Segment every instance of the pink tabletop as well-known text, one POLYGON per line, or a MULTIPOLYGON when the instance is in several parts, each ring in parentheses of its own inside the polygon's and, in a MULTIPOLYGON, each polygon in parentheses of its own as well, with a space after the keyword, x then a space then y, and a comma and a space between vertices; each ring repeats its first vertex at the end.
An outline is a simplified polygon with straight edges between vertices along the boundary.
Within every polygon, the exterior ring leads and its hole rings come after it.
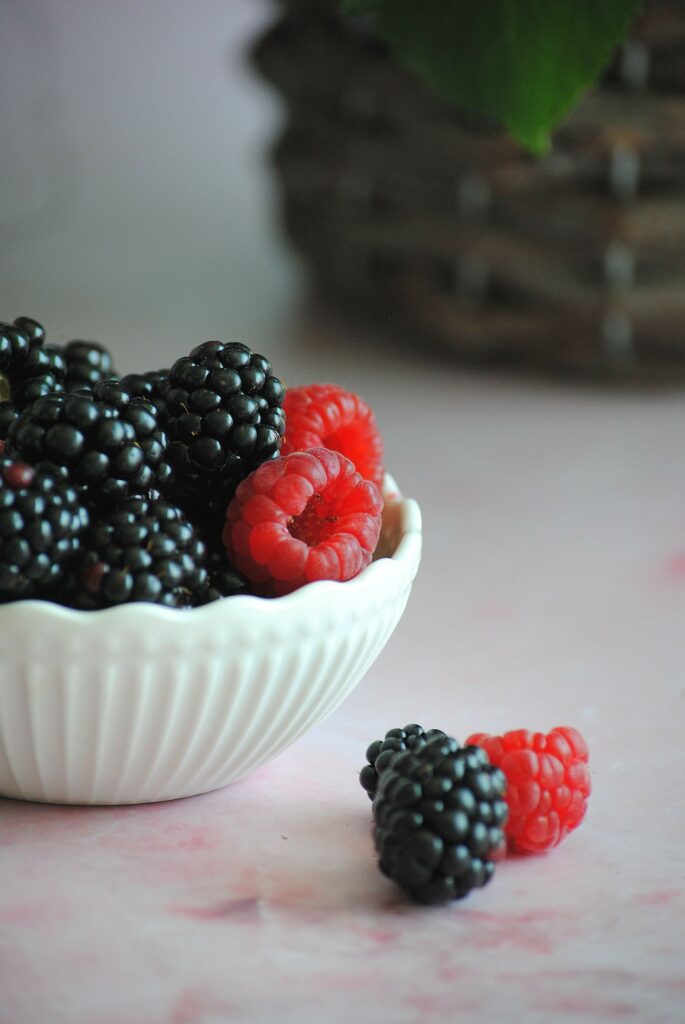
POLYGON ((685 704, 685 459, 685 408, 680 394, 626 394, 466 374, 419 356, 389 358, 388 347, 355 346, 350 331, 319 348, 334 328, 309 324, 306 340, 281 353, 292 381, 333 379, 361 391, 374 406, 387 440, 388 464, 405 492, 419 499, 424 515, 425 557, 405 616, 385 651, 352 696, 330 719, 252 777, 220 791, 167 804, 113 808, 71 808, 0 801, 0 1020, 5 1024, 207 1024, 229 1021, 342 1024, 350 1020, 419 1024, 449 1020, 676 1022, 685 1019, 685 800, 683 796, 685 704), (471 731, 576 725, 589 741, 594 790, 586 822, 564 845, 546 856, 507 859, 487 888, 442 909, 415 908, 376 869, 370 835, 370 804, 356 780, 367 743, 389 728, 414 721, 464 737, 471 731))

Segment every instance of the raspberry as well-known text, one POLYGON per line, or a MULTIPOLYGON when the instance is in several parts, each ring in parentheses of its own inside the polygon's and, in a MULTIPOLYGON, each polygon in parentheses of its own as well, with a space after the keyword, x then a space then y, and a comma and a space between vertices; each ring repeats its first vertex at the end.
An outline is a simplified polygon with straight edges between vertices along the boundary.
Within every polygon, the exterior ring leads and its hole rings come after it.
POLYGON ((351 579, 370 563, 378 540, 381 524, 382 499, 374 484, 362 478, 350 461, 338 453, 320 447, 283 456, 260 466, 240 484, 227 510, 223 538, 229 557, 238 570, 250 580, 257 592, 265 596, 286 594, 310 582, 323 579, 342 581, 351 579))
POLYGON ((333 384, 313 384, 289 389, 283 403, 286 419, 286 433, 282 450, 283 454, 321 446, 337 451, 352 461, 360 474, 381 489, 383 482, 383 443, 371 408, 360 397, 333 384))
POLYGON ((508 780, 507 799, 510 811, 507 833, 509 849, 514 852, 542 852, 557 845, 582 822, 591 790, 591 782, 587 765, 589 756, 587 745, 578 731, 568 727, 556 727, 548 735, 522 730, 509 731, 500 736, 492 736, 483 733, 470 736, 466 742, 485 748, 491 762, 502 769, 508 780))
POLYGON ((446 735, 443 731, 434 729, 427 732, 418 724, 409 724, 402 728, 394 728, 387 731, 383 740, 376 740, 369 745, 366 752, 367 764, 360 770, 360 783, 367 793, 370 799, 374 798, 377 789, 379 776, 391 762, 395 753, 407 750, 416 752, 424 747, 433 737, 446 735))
POLYGON ((473 888, 485 885, 491 878, 504 845, 503 826, 509 810, 503 797, 506 787, 504 773, 490 765, 484 749, 472 746, 460 747, 455 739, 439 733, 418 749, 394 753, 379 777, 378 790, 372 806, 375 825, 374 836, 381 871, 400 885, 413 898, 424 903, 440 903, 465 897, 473 888))

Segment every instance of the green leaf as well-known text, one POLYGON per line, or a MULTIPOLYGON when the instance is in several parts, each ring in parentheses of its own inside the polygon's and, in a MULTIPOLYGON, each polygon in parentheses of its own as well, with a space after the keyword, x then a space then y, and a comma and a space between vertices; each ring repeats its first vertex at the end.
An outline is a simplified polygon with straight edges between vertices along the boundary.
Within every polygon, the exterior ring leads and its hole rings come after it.
POLYGON ((343 0, 347 13, 373 12, 379 33, 387 40, 401 60, 435 90, 454 103, 499 121, 525 146, 538 154, 547 147, 549 132, 597 78, 610 59, 617 44, 625 38, 641 0, 450 0, 343 0))

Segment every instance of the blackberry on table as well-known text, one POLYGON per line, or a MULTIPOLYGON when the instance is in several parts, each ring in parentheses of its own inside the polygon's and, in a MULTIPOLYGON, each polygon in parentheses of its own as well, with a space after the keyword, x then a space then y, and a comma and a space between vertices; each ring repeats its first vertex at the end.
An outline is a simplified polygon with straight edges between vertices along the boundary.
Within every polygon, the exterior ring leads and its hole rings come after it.
POLYGON ((163 487, 169 481, 170 469, 166 460, 167 436, 159 427, 156 410, 144 398, 134 398, 124 384, 114 380, 98 382, 92 389, 84 388, 68 394, 51 394, 40 398, 20 414, 9 430, 6 453, 30 462, 46 461, 65 468, 74 483, 85 490, 89 502, 112 504, 129 495, 163 487))
POLYGON ((112 356, 106 347, 97 342, 84 340, 71 340, 64 348, 63 352, 66 368, 65 389, 70 392, 85 386, 93 386, 103 380, 113 379, 118 376, 117 372, 114 367, 112 356))
POLYGON ((367 764, 360 770, 360 783, 367 793, 372 801, 377 789, 379 775, 392 760, 394 753, 409 750, 417 752, 429 741, 436 736, 446 736, 442 730, 433 729, 426 732, 419 724, 407 724, 404 728, 394 728, 387 731, 384 738, 375 741, 369 745, 366 752, 367 764))
POLYGON ((79 539, 88 524, 88 516, 76 489, 48 467, 41 465, 34 467, 22 462, 3 457, 0 461, 0 602, 36 597, 53 597, 59 584, 64 580, 67 567, 79 547, 79 539))
POLYGON ((124 500, 114 509, 102 512, 94 517, 82 544, 82 549, 74 564, 70 591, 71 601, 78 608, 92 610, 133 602, 144 601, 176 608, 193 606, 201 602, 208 586, 205 547, 196 529, 186 518, 181 509, 160 498, 133 496, 124 500))
POLYGON ((169 372, 170 388, 166 397, 169 419, 168 424, 170 460, 175 472, 175 486, 179 492, 202 503, 210 501, 225 508, 238 483, 260 464, 278 455, 285 428, 285 420, 282 404, 285 392, 284 384, 272 374, 270 361, 241 344, 210 341, 196 347, 189 355, 176 361, 169 372))
POLYGON ((444 735, 433 737, 417 750, 396 751, 379 776, 377 792, 372 806, 375 825, 374 836, 381 871, 397 883, 415 900, 426 903, 441 903, 465 897, 473 889, 485 885, 494 874, 494 860, 500 856, 505 844, 503 829, 509 811, 505 800, 506 780, 503 772, 491 765, 484 750, 476 746, 459 747, 456 739, 444 735))
POLYGON ((18 317, 12 324, 0 323, 0 439, 6 438, 10 427, 19 413, 39 397, 49 393, 63 392, 66 366, 62 351, 55 346, 45 344, 45 330, 38 322, 27 317, 18 317))

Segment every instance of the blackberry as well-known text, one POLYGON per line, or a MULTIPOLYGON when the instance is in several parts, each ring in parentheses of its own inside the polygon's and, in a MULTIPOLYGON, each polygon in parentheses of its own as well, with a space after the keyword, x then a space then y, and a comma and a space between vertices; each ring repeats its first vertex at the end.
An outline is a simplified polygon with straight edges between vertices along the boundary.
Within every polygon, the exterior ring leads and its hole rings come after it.
POLYGON ((224 597, 250 593, 248 582, 231 564, 222 543, 208 543, 205 537, 207 548, 208 587, 203 597, 202 603, 209 603, 224 597))
POLYGON ((179 506, 193 524, 205 546, 206 551, 207 581, 207 588, 199 603, 207 604, 225 597, 241 594, 248 594, 252 592, 248 582, 243 575, 238 572, 228 557, 222 538, 223 520, 185 507, 182 502, 179 506))
POLYGON ((436 735, 418 749, 395 752, 379 777, 377 793, 373 803, 374 835, 380 870, 400 885, 412 898, 425 903, 440 903, 465 897, 472 889, 485 885, 494 874, 494 861, 504 850, 503 826, 507 819, 508 809, 505 799, 506 779, 502 771, 490 765, 486 752, 478 746, 460 747, 454 738, 436 735))
POLYGON ((148 371, 142 374, 134 373, 125 375, 121 380, 134 396, 146 399, 157 410, 160 426, 165 428, 169 417, 166 402, 166 397, 170 387, 168 368, 157 371, 148 371))
POLYGON ((285 427, 285 419, 282 406, 285 390, 283 383, 272 374, 269 361, 242 344, 210 341, 195 348, 189 355, 176 361, 169 372, 170 387, 167 397, 170 460, 175 472, 175 485, 180 493, 203 504, 210 501, 223 512, 238 483, 261 463, 278 455, 285 427))
POLYGON ((80 501, 76 489, 44 465, 34 466, 2 457, 0 461, 0 601, 4 602, 31 597, 52 597, 63 580, 70 560, 78 549, 80 536, 88 524, 88 515, 80 501))
POLYGON ((63 353, 66 366, 65 389, 70 392, 85 386, 93 386, 103 380, 113 379, 118 376, 113 364, 112 356, 106 348, 97 342, 82 340, 72 340, 65 346, 63 353))
POLYGON ((375 740, 368 748, 366 752, 367 763, 360 772, 360 783, 372 801, 377 789, 379 775, 392 760, 394 753, 409 750, 416 752, 421 749, 433 737, 446 735, 443 731, 434 729, 427 732, 418 724, 409 724, 403 728, 395 728, 386 732, 384 740, 375 740))
POLYGON ((100 513, 93 521, 82 543, 82 549, 74 565, 70 590, 71 601, 78 608, 93 610, 131 602, 145 601, 172 607, 189 607, 200 602, 208 586, 205 547, 196 530, 179 508, 162 499, 134 496, 124 500, 114 509, 100 513))
POLYGON ((42 324, 32 318, 24 316, 16 317, 13 323, 24 335, 28 337, 30 342, 42 345, 45 341, 46 337, 46 331, 42 324))
POLYGON ((27 317, 18 317, 12 324, 0 323, 0 438, 6 438, 10 427, 20 411, 45 394, 63 391, 66 366, 62 352, 55 346, 45 344, 45 330, 38 322, 27 317))
POLYGON ((73 482, 86 490, 88 502, 112 504, 133 493, 143 493, 169 482, 170 470, 166 460, 167 436, 159 427, 155 409, 145 399, 132 397, 130 391, 120 381, 101 381, 92 388, 83 388, 69 394, 51 394, 39 399, 21 413, 10 429, 7 440, 7 453, 33 463, 44 460, 67 469, 73 482))

